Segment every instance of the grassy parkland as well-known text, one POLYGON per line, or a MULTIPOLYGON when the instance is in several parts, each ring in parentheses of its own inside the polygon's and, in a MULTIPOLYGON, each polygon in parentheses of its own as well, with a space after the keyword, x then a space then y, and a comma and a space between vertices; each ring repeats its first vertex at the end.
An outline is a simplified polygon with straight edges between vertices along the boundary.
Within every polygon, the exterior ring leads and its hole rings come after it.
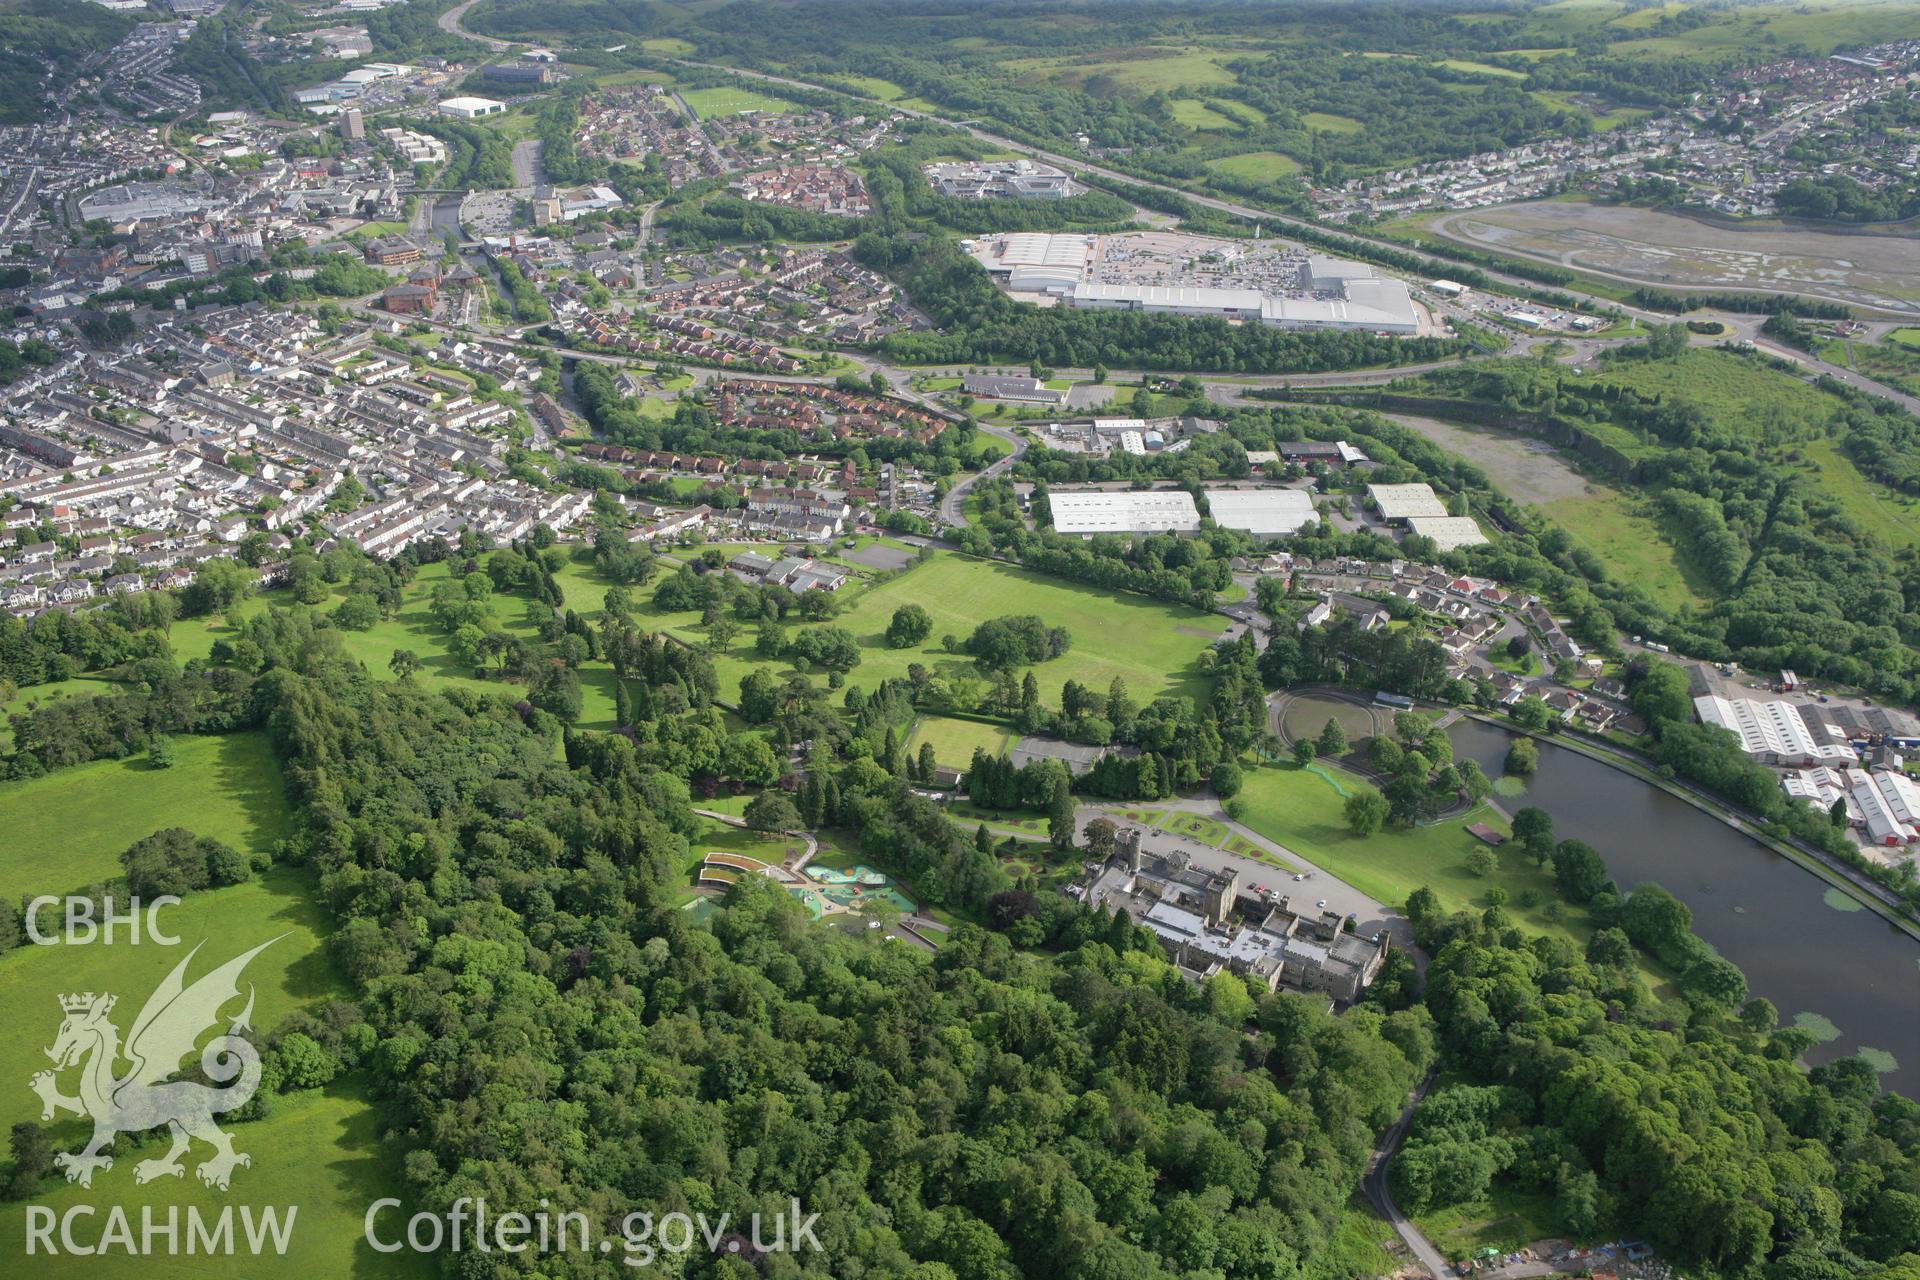
POLYGON ((174 740, 175 766, 158 770, 144 756, 84 764, 25 781, 0 783, 0 826, 8 835, 0 847, 0 895, 8 899, 45 893, 60 894, 119 875, 119 856, 128 846, 157 830, 178 826, 219 840, 243 853, 268 852, 289 830, 280 774, 264 732, 215 736, 185 736, 174 740))
MULTIPOLYGON (((184 1159, 186 1175, 136 1185, 133 1164, 165 1151, 165 1133, 121 1138, 113 1169, 96 1173, 91 1189, 50 1177, 31 1201, 60 1215, 77 1204, 97 1207, 76 1231, 98 1235, 110 1206, 121 1206, 137 1229, 143 1207, 160 1214, 193 1209, 211 1224, 226 1207, 297 1209, 286 1254, 268 1263, 244 1253, 225 1258, 159 1259, 124 1255, 34 1257, 34 1276, 256 1276, 264 1265, 300 1274, 408 1277, 430 1274, 417 1254, 381 1256, 362 1244, 361 1217, 373 1200, 404 1193, 396 1157, 382 1146, 382 1125, 357 1074, 318 1088, 272 1095, 264 1118, 221 1123, 253 1163, 236 1171, 229 1192, 205 1187, 191 1171, 208 1152, 197 1144, 184 1159)), ((276 867, 238 885, 194 893, 161 913, 160 924, 180 945, 132 944, 120 933, 113 943, 25 945, 0 955, 0 1003, 14 1015, 14 1033, 0 1043, 0 1077, 13 1083, 0 1102, 0 1129, 40 1118, 40 1102, 24 1085, 40 1069, 62 1019, 59 996, 84 990, 118 995, 112 1019, 124 1036, 157 984, 198 944, 188 981, 267 939, 277 939, 245 970, 241 989, 254 995, 253 1028, 268 1036, 292 1013, 352 997, 323 942, 331 927, 303 871, 276 867)), ((174 768, 155 771, 142 760, 99 762, 0 787, 0 828, 10 832, 0 870, 5 894, 60 893, 119 873, 118 853, 156 829, 179 825, 250 852, 270 847, 289 824, 279 776, 263 734, 176 738, 174 768)), ((46 1127, 55 1151, 78 1151, 92 1129, 88 1121, 64 1112, 46 1127)), ((0 1255, 25 1257, 25 1213, 0 1213, 0 1255)), ((48 911, 41 924, 53 932, 58 912, 48 911)), ((208 1027, 202 1044, 225 1026, 208 1027)))
MULTIPOLYGON (((1050 699, 1068 678, 1104 690, 1116 677, 1125 680, 1133 697, 1143 702, 1162 695, 1194 696, 1206 690, 1200 659, 1228 626, 1224 617, 1143 597, 1067 582, 1004 563, 938 550, 926 562, 879 581, 842 588, 839 616, 821 623, 788 622, 789 635, 811 626, 836 626, 850 632, 860 644, 861 661, 846 677, 847 684, 871 689, 888 678, 905 678, 916 663, 943 677, 977 677, 972 658, 943 646, 947 634, 963 641, 980 622, 1004 615, 1033 614, 1072 633, 1073 646, 1065 655, 1033 669, 1050 699), (924 644, 904 649, 889 648, 883 635, 895 609, 910 602, 923 606, 933 617, 933 631, 924 644)), ((745 626, 725 651, 713 654, 722 694, 730 700, 743 677, 762 665, 782 675, 793 669, 783 661, 762 659, 754 652, 755 628, 745 626)), ((706 639, 697 613, 643 608, 635 615, 641 625, 663 630, 693 644, 706 639)), ((572 605, 575 587, 564 574, 559 577, 572 605)), ((582 596, 594 593, 590 583, 580 582, 582 596)))

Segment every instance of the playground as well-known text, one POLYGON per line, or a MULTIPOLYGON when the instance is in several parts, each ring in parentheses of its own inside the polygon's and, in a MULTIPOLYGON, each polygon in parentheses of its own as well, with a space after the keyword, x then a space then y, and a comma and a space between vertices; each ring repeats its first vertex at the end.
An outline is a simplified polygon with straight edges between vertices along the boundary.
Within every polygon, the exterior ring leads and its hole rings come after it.
POLYGON ((789 890, 799 896, 816 918, 834 909, 856 913, 877 902, 886 902, 903 915, 915 912, 915 904, 896 888, 886 875, 864 865, 857 865, 844 871, 823 867, 807 867, 803 873, 814 885, 789 890), (812 898, 823 899, 826 906, 816 907, 812 898))
POLYGON ((836 914, 857 914, 878 903, 886 903, 902 915, 915 913, 916 906, 885 874, 861 864, 843 870, 812 865, 799 870, 734 853, 717 851, 706 853, 698 872, 697 885, 722 892, 745 875, 761 874, 775 881, 800 901, 814 919, 836 914))

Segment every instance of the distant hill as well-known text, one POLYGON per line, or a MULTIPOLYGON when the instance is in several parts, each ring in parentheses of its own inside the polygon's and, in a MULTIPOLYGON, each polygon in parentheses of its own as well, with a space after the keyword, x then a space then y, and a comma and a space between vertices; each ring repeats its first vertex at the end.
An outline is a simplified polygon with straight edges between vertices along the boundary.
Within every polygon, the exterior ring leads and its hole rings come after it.
POLYGON ((46 106, 46 90, 56 77, 77 74, 79 61, 89 53, 114 46, 134 27, 136 19, 85 0, 0 0, 0 124, 27 123, 39 118, 46 106))

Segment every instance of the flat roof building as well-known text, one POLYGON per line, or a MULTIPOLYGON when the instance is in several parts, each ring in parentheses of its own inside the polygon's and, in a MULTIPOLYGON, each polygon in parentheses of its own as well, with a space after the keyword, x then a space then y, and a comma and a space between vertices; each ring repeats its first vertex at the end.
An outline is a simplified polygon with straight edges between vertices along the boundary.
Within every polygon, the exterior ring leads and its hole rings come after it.
POLYGON ((461 96, 442 100, 438 105, 438 110, 441 114, 458 118, 473 118, 503 113, 506 108, 501 101, 469 96, 461 96))
POLYGON ((1288 488, 1262 488, 1258 489, 1208 489, 1203 491, 1213 519, 1220 527, 1242 530, 1258 537, 1275 537, 1293 533, 1318 519, 1311 496, 1303 490, 1288 488))
POLYGON ((1920 787, 1904 774, 1890 771, 1867 772, 1853 768, 1847 774, 1851 787, 1850 797, 1860 816, 1860 825, 1870 843, 1887 846, 1913 843, 1920 838, 1920 787))
POLYGON ((1489 541, 1475 521, 1469 516, 1415 516, 1408 519, 1408 527, 1413 534, 1431 539, 1442 553, 1462 547, 1485 544, 1489 541))
POLYGON ((962 379, 962 389, 965 393, 981 398, 1024 401, 1057 405, 1064 404, 1067 392, 1046 387, 1041 380, 1029 376, 967 375, 962 379))
POLYGON ((1693 704, 1702 723, 1722 727, 1735 735, 1744 751, 1760 763, 1790 767, 1852 764, 1858 757, 1845 738, 1814 734, 1794 703, 1779 700, 1761 701, 1712 695, 1696 696, 1693 704))
POLYGON ((996 237, 983 237, 970 246, 975 257, 990 274, 998 277, 1011 292, 1068 294, 1082 281, 1099 254, 1099 241, 1095 236, 1057 233, 1014 233, 996 237))
POLYGON ((1024 158, 1009 160, 936 163, 924 166, 923 170, 937 194, 960 199, 1010 198, 1019 199, 1060 199, 1073 194, 1069 176, 1062 170, 1024 158))
POLYGON ((1389 522, 1404 522, 1415 517, 1445 518, 1449 513, 1443 503, 1427 483, 1410 483, 1406 484, 1371 484, 1367 486, 1367 493, 1382 519, 1389 522))
POLYGON ((1100 533, 1191 533, 1199 529, 1199 513, 1191 495, 1182 489, 1157 491, 1100 491, 1052 492, 1048 496, 1054 527, 1059 533, 1084 536, 1100 533))

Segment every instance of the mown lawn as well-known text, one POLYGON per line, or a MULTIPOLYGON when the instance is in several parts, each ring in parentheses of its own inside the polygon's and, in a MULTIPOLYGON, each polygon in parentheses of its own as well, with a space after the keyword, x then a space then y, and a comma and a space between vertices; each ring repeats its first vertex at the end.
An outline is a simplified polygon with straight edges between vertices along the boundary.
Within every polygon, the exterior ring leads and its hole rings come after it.
MULTIPOLYGON (((249 1255, 175 1262, 115 1253, 97 1257, 36 1257, 31 1275, 107 1277, 246 1277, 268 1274, 381 1277, 430 1276, 426 1257, 409 1253, 381 1256, 362 1243, 362 1216, 376 1198, 405 1195, 397 1160, 380 1148, 381 1124, 367 1102, 363 1080, 349 1075, 322 1089, 274 1097, 264 1119, 222 1123, 253 1163, 235 1171, 229 1192, 207 1188, 192 1173, 208 1149, 196 1143, 184 1159, 186 1176, 135 1185, 134 1164, 165 1152, 164 1133, 142 1139, 95 1176, 91 1190, 50 1177, 31 1201, 60 1213, 76 1204, 100 1205, 97 1216, 81 1223, 80 1236, 101 1231, 108 1205, 123 1206, 138 1230, 141 1206, 151 1205, 162 1219, 171 1206, 193 1206, 210 1222, 228 1205, 296 1211, 287 1255, 257 1259, 249 1255)), ((164 928, 181 939, 180 946, 26 946, 0 956, 0 1001, 16 1015, 17 1033, 0 1045, 0 1076, 15 1083, 0 1106, 0 1127, 39 1118, 39 1099, 23 1086, 33 1073, 49 1065, 40 1050, 52 1042, 61 1018, 58 996, 75 991, 112 992, 120 998, 111 1018, 125 1034, 150 993, 196 943, 205 945, 188 970, 188 981, 263 941, 278 937, 245 971, 241 993, 254 993, 253 1027, 271 1033, 291 1011, 349 994, 323 947, 329 926, 301 872, 278 868, 246 884, 191 895, 161 916, 164 928)), ((56 1150, 79 1150, 92 1126, 66 1112, 48 1128, 56 1150)), ((0 1256, 24 1257, 24 1211, 0 1214, 0 1256)), ((75 1072, 61 1080, 72 1091, 75 1072)))
POLYGON ((264 733, 238 733, 221 736, 181 736, 174 739, 175 766, 157 771, 142 756, 120 761, 105 760, 57 771, 40 778, 0 784, 0 827, 7 835, 0 843, 0 896, 12 899, 24 894, 64 893, 120 874, 119 855, 134 842, 158 830, 178 826, 218 839, 245 853, 267 850, 290 829, 280 773, 264 733))
POLYGON ((1297 161, 1277 151, 1261 150, 1233 155, 1210 161, 1209 168, 1218 173, 1253 181, 1266 181, 1281 178, 1298 171, 1300 167, 1297 161))
POLYGON ((1220 821, 1195 813, 1176 811, 1158 826, 1160 830, 1184 836, 1216 847, 1228 836, 1228 828, 1220 821))
POLYGON ((970 764, 975 748, 983 749, 993 756, 1003 755, 1018 738, 1008 727, 952 717, 930 715, 919 718, 907 743, 909 750, 917 751, 922 743, 932 743, 937 763, 965 771, 970 764))
MULTIPOLYGON (((1469 822, 1479 822, 1506 834, 1510 826, 1500 812, 1488 806, 1420 829, 1390 826, 1371 836, 1355 836, 1346 825, 1343 798, 1318 770, 1332 771, 1348 793, 1370 784, 1350 772, 1318 760, 1307 772, 1288 765, 1249 768, 1241 796, 1247 805, 1244 824, 1383 903, 1401 909, 1415 888, 1430 887, 1445 911, 1486 909, 1489 889, 1506 890, 1508 917, 1526 931, 1562 937, 1583 948, 1593 929, 1584 912, 1565 906, 1553 882, 1550 863, 1542 869, 1511 843, 1496 850, 1496 869, 1483 879, 1466 869, 1468 854, 1484 846, 1465 830, 1469 822)), ((1643 957, 1640 972, 1657 996, 1664 996, 1670 975, 1643 957)))
MULTIPOLYGON (((699 872, 707 854, 721 852, 737 854, 769 864, 779 864, 803 850, 804 842, 798 839, 784 839, 709 819, 702 819, 702 829, 689 841, 689 852, 679 881, 672 886, 674 902, 684 902, 696 896, 695 887, 699 872)), ((727 811, 732 807, 725 808, 696 798, 696 807, 727 811)), ((743 807, 747 797, 741 797, 743 807)))
POLYGON ((691 109, 702 119, 734 115, 750 111, 755 111, 775 114, 791 111, 794 105, 783 99, 745 88, 723 86, 718 87, 687 90, 682 95, 691 109))
MULTIPOLYGON (((446 562, 423 565, 405 590, 403 604, 395 618, 380 621, 367 631, 338 631, 344 651, 364 664, 376 679, 391 679, 389 662, 401 648, 413 651, 424 663, 414 682, 428 688, 458 687, 516 699, 524 696, 524 684, 477 678, 448 653, 446 635, 432 617, 431 600, 434 588, 449 578, 452 568, 446 562)), ((611 667, 592 661, 578 670, 582 694, 581 728, 612 729, 615 706, 611 667)), ((175 623, 169 636, 177 660, 205 659, 216 641, 233 638, 237 633, 220 619, 185 619, 175 623)), ((599 614, 607 584, 588 570, 568 564, 559 575, 570 607, 585 613, 599 614)), ((533 641, 536 630, 525 621, 526 596, 496 591, 491 603, 494 622, 489 626, 533 641)), ((252 597, 240 609, 243 618, 270 607, 297 608, 287 590, 275 590, 252 597)), ((316 610, 331 612, 345 596, 336 588, 316 610)))
MULTIPOLYGON (((1467 856, 1482 845, 1465 831, 1465 818, 1414 829, 1389 827, 1371 836, 1355 836, 1347 827, 1341 793, 1315 770, 1332 771, 1348 793, 1369 785, 1356 775, 1321 761, 1308 771, 1286 765, 1249 768, 1241 795, 1246 804, 1245 825, 1323 868, 1383 904, 1399 907, 1422 884, 1432 888, 1447 909, 1484 908, 1487 889, 1504 887, 1513 898, 1529 888, 1549 899, 1554 896, 1551 878, 1516 851, 1501 849, 1498 871, 1483 880, 1466 870, 1467 856)), ((1504 831, 1505 821, 1485 808, 1472 817, 1504 831)), ((1528 915, 1508 904, 1518 917, 1528 915)))

